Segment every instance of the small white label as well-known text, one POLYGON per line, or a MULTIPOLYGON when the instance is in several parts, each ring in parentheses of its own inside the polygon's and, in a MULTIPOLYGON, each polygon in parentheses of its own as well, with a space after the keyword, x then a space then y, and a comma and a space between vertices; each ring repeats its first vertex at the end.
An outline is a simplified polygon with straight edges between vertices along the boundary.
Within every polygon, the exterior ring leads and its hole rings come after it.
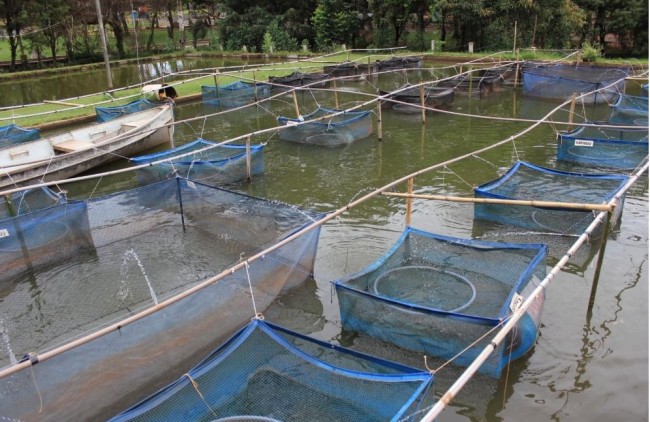
POLYGON ((511 311, 514 312, 522 305, 523 301, 523 297, 516 293, 515 293, 511 301, 510 306, 511 311))
POLYGON ((187 184, 189 188, 196 190, 196 186, 194 182, 189 180, 187 180, 187 184))
POLYGON ((7 229, 0 229, 0 238, 2 238, 9 237, 10 235, 7 229))
POLYGON ((593 147, 593 142, 592 140, 588 140, 576 139, 574 143, 575 146, 582 146, 589 147, 593 147))

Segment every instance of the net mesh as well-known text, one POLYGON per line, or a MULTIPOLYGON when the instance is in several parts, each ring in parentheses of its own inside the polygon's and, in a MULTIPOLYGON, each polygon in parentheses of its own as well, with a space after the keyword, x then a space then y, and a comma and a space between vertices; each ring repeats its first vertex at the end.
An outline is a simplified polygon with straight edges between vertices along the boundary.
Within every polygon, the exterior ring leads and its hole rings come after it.
MULTIPOLYGON (((536 166, 519 160, 508 172, 499 178, 475 188, 475 197, 505 199, 550 201, 589 204, 599 204, 610 201, 617 192, 628 180, 627 176, 612 174, 586 174, 563 172, 536 166)), ((594 219, 594 213, 590 211, 574 210, 559 207, 544 208, 521 205, 485 204, 478 203, 475 206, 475 218, 494 221, 544 232, 551 232, 567 234, 581 234, 594 219)), ((622 196, 620 206, 616 207, 614 222, 620 215, 624 198, 622 196)))
POLYGON ((139 99, 124 105, 105 107, 95 107, 98 122, 106 122, 125 115, 154 108, 165 103, 162 102, 152 101, 145 99, 139 99))
MULTIPOLYGON (((453 102, 456 88, 452 87, 447 88, 432 86, 425 86, 421 96, 420 91, 420 87, 413 87, 409 88, 409 84, 399 87, 398 92, 391 93, 386 91, 379 91, 379 95, 387 95, 389 99, 393 99, 402 102, 411 103, 420 105, 423 97, 425 106, 440 108, 449 107, 453 102)), ((406 106, 388 101, 382 101, 382 108, 391 108, 397 111, 421 111, 419 108, 406 106)))
POLYGON ((131 162, 135 165, 140 165, 165 160, 161 162, 136 170, 136 176, 139 182, 144 185, 158 181, 177 177, 188 178, 210 184, 226 184, 246 180, 249 176, 260 175, 264 173, 264 157, 263 152, 264 144, 250 145, 250 172, 247 163, 247 149, 245 145, 218 145, 210 141, 200 139, 170 150, 131 158, 131 162), (174 158, 180 155, 184 157, 174 158))
POLYGON ((14 124, 4 126, 0 127, 0 147, 13 145, 35 140, 40 138, 40 130, 36 128, 23 128, 14 124))
POLYGON ((66 202, 66 198, 63 192, 57 193, 46 187, 40 187, 12 193, 4 196, 4 206, 0 208, 0 220, 16 216, 33 212, 51 206, 66 202))
MULTIPOLYGON (((486 341, 470 345, 485 335, 511 313, 509 305, 515 293, 527 297, 545 276, 546 247, 538 244, 517 244, 484 242, 446 237, 407 228, 398 241, 384 256, 359 273, 334 282, 341 310, 343 328, 361 332, 410 350, 419 351, 439 358, 450 359, 467 347, 470 348, 454 361, 461 365, 469 365, 486 345, 486 341)), ((521 355, 533 345, 539 325, 543 298, 539 298, 538 302, 523 318, 509 341, 505 342, 479 370, 497 378, 508 361, 521 355)))
POLYGON ((269 97, 271 88, 270 84, 260 83, 252 83, 241 81, 237 81, 232 83, 224 85, 208 86, 201 86, 202 98, 203 102, 209 105, 216 106, 226 109, 240 107, 253 103, 260 99, 269 97))
POLYGON ((522 70, 523 90, 525 95, 557 100, 566 100, 574 94, 581 94, 601 90, 595 93, 581 98, 580 101, 586 103, 614 103, 618 98, 619 92, 624 92, 625 78, 629 74, 629 70, 621 68, 610 68, 599 66, 595 66, 556 64, 543 64, 527 63, 522 70))
POLYGON ((558 134, 557 160, 622 169, 634 169, 648 156, 648 129, 635 129, 611 128, 591 126, 583 126, 571 132, 558 134))
POLYGON ((648 97, 634 96, 621 94, 617 102, 613 104, 609 119, 609 122, 613 124, 630 125, 646 126, 646 131, 648 124, 648 97))
MULTIPOLYGON (((0 280, 1 367, 10 366, 26 352, 43 352, 100 329, 191 289, 247 256, 279 241, 318 217, 290 206, 243 195, 182 179, 175 179, 87 201, 69 202, 26 215, 2 221, 2 228, 8 230, 15 226, 33 243, 22 242, 20 235, 0 239, 3 270, 0 280)), ((22 420, 32 420, 45 413, 56 420, 97 420, 112 405, 130 405, 178 376, 173 370, 175 364, 206 353, 208 345, 219 339, 224 339, 259 311, 263 311, 280 293, 299 285, 312 274, 318 235, 317 228, 251 263, 247 271, 239 270, 131 324, 0 380, 0 414, 22 420), (39 380, 38 391, 34 386, 31 370, 39 380), (71 408, 69 399, 78 404, 71 408)))
POLYGON ((302 86, 307 85, 313 88, 319 87, 324 87, 327 85, 327 81, 330 77, 330 75, 326 73, 317 73, 315 72, 311 73, 293 72, 292 74, 277 77, 269 76, 269 82, 274 90, 280 90, 287 89, 287 87, 302 86))
POLYGON ((281 116, 276 119, 280 125, 279 136, 281 140, 332 147, 348 145, 354 141, 368 137, 373 131, 373 123, 371 111, 344 111, 319 107, 313 112, 299 118, 290 118, 281 116), (307 120, 321 119, 317 121, 303 123, 307 120))
POLYGON ((186 377, 111 420, 113 421, 196 420, 241 421, 258 420, 304 421, 331 420, 407 420, 418 408, 429 405, 432 399, 432 375, 414 370, 309 339, 260 321, 254 321, 190 372, 186 377), (328 363, 321 360, 320 355, 327 355, 328 363))

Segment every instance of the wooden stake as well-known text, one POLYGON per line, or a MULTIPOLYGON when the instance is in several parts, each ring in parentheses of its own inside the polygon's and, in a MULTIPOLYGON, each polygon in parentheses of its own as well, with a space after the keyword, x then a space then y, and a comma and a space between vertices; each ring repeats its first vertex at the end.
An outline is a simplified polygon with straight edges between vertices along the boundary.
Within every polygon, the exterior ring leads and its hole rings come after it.
POLYGON ((588 313, 591 314, 594 303, 601 270, 603 262, 608 235, 610 228, 611 221, 612 217, 612 211, 608 212, 604 227, 603 237, 601 241, 597 263, 591 290, 590 295, 588 306, 588 313))
POLYGON ((518 84, 519 70, 519 67, 520 65, 518 61, 516 65, 516 70, 514 84, 515 88, 518 84))
POLYGON ((246 165, 247 181, 251 181, 252 179, 252 171, 251 166, 252 168, 251 146, 251 136, 246 137, 246 165))
POLYGON ((377 130, 378 136, 378 141, 382 141, 382 135, 383 137, 382 130, 382 119, 381 102, 378 102, 377 105, 377 122, 378 126, 377 130))
POLYGON ((569 123, 567 127, 567 131, 571 131, 572 129, 572 125, 575 108, 576 100, 576 94, 574 93, 571 98, 571 102, 569 116, 568 121, 569 119, 569 123))
POLYGON ((293 90, 292 95, 293 93, 293 98, 294 106, 297 118, 298 117, 300 117, 300 113, 298 103, 297 95, 295 90, 293 90))
POLYGON ((426 124, 426 117, 425 100, 424 89, 424 85, 420 85, 420 97, 422 109, 421 110, 422 120, 422 124, 426 124))
POLYGON ((334 79, 333 82, 334 93, 335 101, 335 108, 338 109, 339 107, 338 95, 337 90, 336 79, 334 79))
POLYGON ((412 204, 413 192, 414 178, 409 178, 407 182, 407 194, 409 195, 407 199, 406 208, 406 226, 410 226, 411 222, 412 204))

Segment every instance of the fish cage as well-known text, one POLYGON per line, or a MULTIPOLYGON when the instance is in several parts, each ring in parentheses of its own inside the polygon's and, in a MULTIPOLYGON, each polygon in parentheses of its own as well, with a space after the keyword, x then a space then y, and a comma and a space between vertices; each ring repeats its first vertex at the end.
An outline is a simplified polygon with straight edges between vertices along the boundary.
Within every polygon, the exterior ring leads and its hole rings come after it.
MULTIPOLYGON (((195 362, 265 309, 280 295, 298 287, 312 276, 319 235, 318 227, 289 240, 290 236, 323 216, 278 202, 261 199, 179 178, 87 200, 72 201, 15 218, 30 220, 19 226, 24 235, 0 238, 4 271, 0 275, 0 396, 0 416, 15 420, 103 420, 115 414, 113 407, 128 408, 179 376, 183 362, 195 362), (283 244, 234 272, 231 267, 279 242, 283 244), (222 278, 211 282, 220 273, 222 278)), ((16 223, 7 220, 1 229, 10 231, 16 223)))
POLYGON ((648 155, 648 129, 633 129, 591 126, 582 126, 572 131, 557 134, 557 159, 561 161, 619 169, 635 169, 648 155))
POLYGON ((418 86, 413 86, 407 84, 391 92, 382 90, 377 91, 380 96, 386 96, 386 100, 382 100, 381 106, 385 109, 391 109, 397 111, 413 111, 418 112, 422 110, 418 107, 415 107, 390 101, 393 100, 405 103, 421 105, 424 101, 424 105, 428 107, 446 109, 450 108, 454 100, 456 88, 450 87, 424 86, 422 89, 422 95, 418 86))
MULTIPOLYGON (((519 302, 527 298, 545 277, 547 246, 540 244, 522 244, 499 242, 488 242, 442 236, 407 227, 397 242, 380 258, 358 273, 333 281, 337 295, 344 329, 360 332, 412 351, 447 360, 452 359, 455 364, 465 366, 471 364, 491 340, 490 334, 509 318, 519 302)), ((504 367, 527 352, 536 342, 545 296, 540 294, 509 335, 479 369, 480 373, 499 378, 504 367)))
POLYGON ((645 126, 647 132, 648 120, 648 97, 636 96, 621 94, 616 102, 611 107, 611 112, 609 118, 609 123, 615 124, 645 126))
POLYGON ((260 99, 269 98, 271 91, 271 85, 264 83, 253 83, 242 81, 237 81, 232 83, 223 85, 209 86, 205 85, 201 86, 202 100, 207 105, 220 107, 226 109, 241 107, 258 101, 260 99))
POLYGON ((164 102, 158 101, 153 101, 145 99, 139 99, 123 105, 104 107, 95 107, 96 114, 98 122, 106 122, 125 115, 142 111, 157 107, 164 104, 164 102))
POLYGON ((321 88, 326 87, 331 76, 327 73, 309 72, 311 73, 294 72, 290 74, 282 76, 269 76, 268 81, 271 85, 273 90, 285 90, 294 87, 308 86, 310 88, 321 88))
POLYGON ((373 119, 370 111, 345 111, 320 107, 311 113, 297 118, 279 116, 277 120, 279 127, 279 136, 281 140, 313 145, 334 147, 347 145, 357 140, 365 138, 373 133, 373 119))
MULTIPOLYGON (((629 180, 628 176, 617 174, 599 174, 566 172, 542 167, 518 160, 504 175, 490 182, 481 185, 474 189, 475 196, 479 198, 487 198, 513 200, 562 202, 584 204, 601 204, 609 202, 629 180)), ((513 205, 482 203, 476 203, 474 209, 474 218, 489 220, 537 231, 575 235, 580 235, 593 221, 596 214, 592 211, 563 207, 559 205, 548 207, 540 207, 528 205, 513 205)), ((622 212, 624 200, 624 195, 615 210, 612 221, 616 223, 622 212)), ((603 232, 595 231, 593 235, 598 235, 603 232)))
POLYGON ((14 145, 39 139, 40 137, 40 129, 36 128, 24 128, 14 124, 11 124, 0 127, 0 148, 7 146, 14 145))
POLYGON ((111 422, 212 420, 217 421, 399 421, 417 420, 418 411, 433 404, 433 374, 366 355, 313 339, 261 320, 254 320, 182 377, 140 403, 112 418, 111 422))
POLYGON ((595 103, 613 103, 618 99, 619 93, 624 91, 625 79, 629 73, 629 69, 599 66, 556 64, 526 63, 522 69, 523 89, 524 95, 553 100, 567 100, 574 94, 578 95, 598 91, 580 98, 581 102, 586 104, 595 103))
POLYGON ((156 153, 134 157, 129 160, 135 165, 151 164, 136 170, 136 176, 139 183, 143 185, 176 177, 188 178, 210 184, 227 184, 249 179, 255 175, 260 175, 264 173, 264 144, 251 145, 249 149, 244 145, 237 145, 229 144, 219 145, 214 142, 202 139, 199 139, 175 148, 156 153))

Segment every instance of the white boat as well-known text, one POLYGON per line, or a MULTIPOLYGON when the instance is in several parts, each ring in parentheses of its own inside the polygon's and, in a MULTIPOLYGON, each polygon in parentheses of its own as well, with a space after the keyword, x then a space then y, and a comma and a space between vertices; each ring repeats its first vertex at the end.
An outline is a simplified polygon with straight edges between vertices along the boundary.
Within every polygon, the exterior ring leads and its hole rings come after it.
POLYGON ((173 107, 170 103, 161 106, 115 119, 107 122, 95 124, 63 133, 58 135, 0 149, 0 189, 33 184, 45 181, 60 180, 76 175, 120 157, 135 155, 156 146, 171 142, 174 128, 170 123, 174 122, 173 107))

